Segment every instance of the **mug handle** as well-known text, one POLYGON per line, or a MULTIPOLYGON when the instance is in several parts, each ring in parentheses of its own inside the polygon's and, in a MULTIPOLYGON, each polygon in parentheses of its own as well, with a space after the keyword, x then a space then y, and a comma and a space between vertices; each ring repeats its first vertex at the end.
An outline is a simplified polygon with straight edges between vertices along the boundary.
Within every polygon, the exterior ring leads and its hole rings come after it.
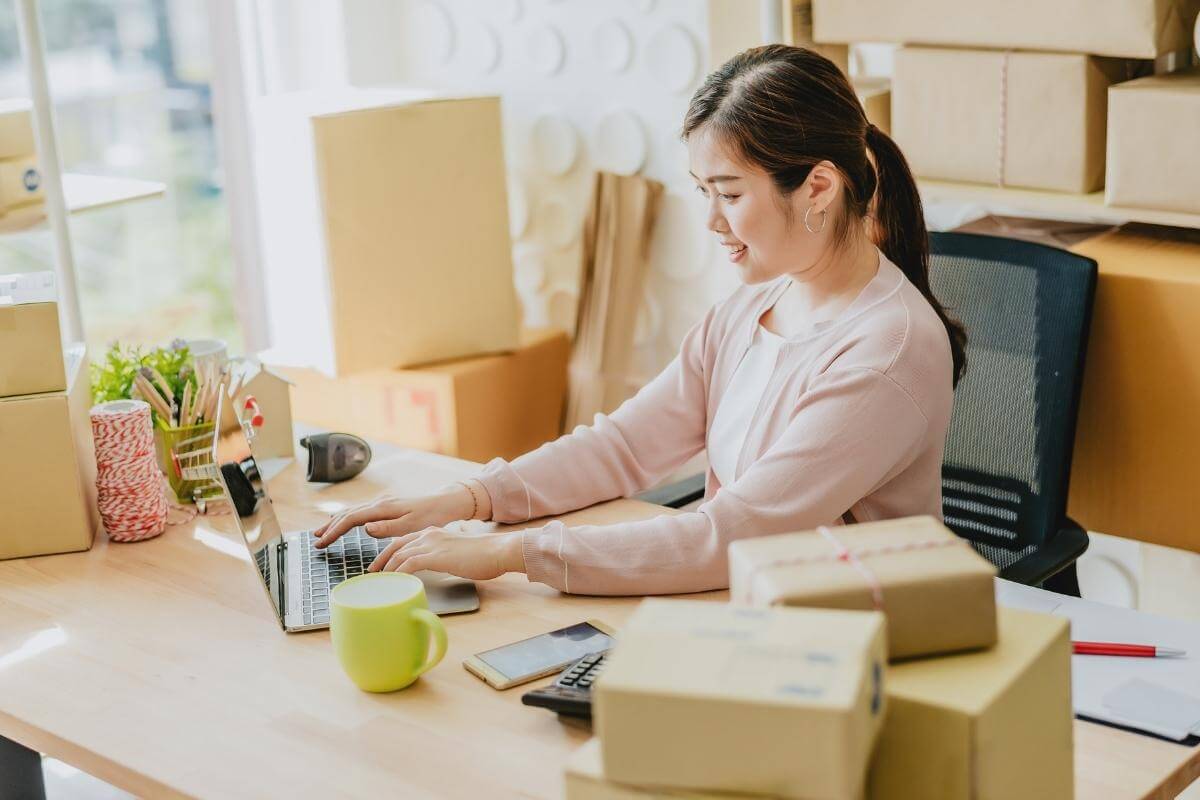
POLYGON ((419 669, 414 677, 418 677, 439 663, 444 657, 447 647, 447 635, 444 627, 438 617, 427 609, 418 607, 411 610, 414 618, 428 629, 433 639, 433 653, 419 669))

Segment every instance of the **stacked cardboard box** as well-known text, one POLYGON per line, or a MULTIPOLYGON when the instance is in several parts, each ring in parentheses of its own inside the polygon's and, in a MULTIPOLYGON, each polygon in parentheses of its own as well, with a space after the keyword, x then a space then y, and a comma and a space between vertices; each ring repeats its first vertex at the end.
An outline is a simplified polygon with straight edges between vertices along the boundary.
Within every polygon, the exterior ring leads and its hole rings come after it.
POLYGON ((331 377, 510 351, 518 345, 518 308, 513 280, 499 99, 495 97, 440 97, 424 91, 341 89, 276 95, 261 99, 254 108, 257 182, 271 364, 315 368, 331 377))
POLYGON ((932 517, 914 517, 805 532, 739 540, 729 546, 731 601, 760 607, 782 605, 821 608, 880 608, 886 619, 891 660, 886 679, 888 706, 880 741, 872 760, 867 798, 1071 798, 1073 781, 1070 651, 1066 619, 995 608, 994 568, 932 517), (1008 768, 1012 763, 1028 764, 1016 772, 1008 768))
POLYGON ((738 793, 818 800, 856 799, 862 796, 868 761, 879 731, 885 707, 883 688, 885 649, 882 616, 875 612, 777 608, 751 609, 706 601, 646 600, 625 625, 595 690, 594 725, 600 744, 601 765, 587 764, 568 773, 568 797, 637 796, 673 793, 738 793))
POLYGON ((1021 0, 997 4, 988 0, 915 0, 901 4, 885 0, 813 0, 814 38, 820 42, 894 41, 905 45, 896 54, 892 91, 892 132, 918 177, 1078 193, 1094 192, 1105 185, 1108 158, 1109 202, 1186 211, 1200 209, 1190 132, 1200 111, 1200 88, 1175 75, 1138 81, 1154 71, 1177 69, 1191 61, 1190 31, 1200 9, 1200 0, 1021 0))
POLYGON ((564 772, 568 797, 578 800, 769 795, 800 798, 861 797, 878 800, 902 797, 957 799, 1020 797, 1071 800, 1074 777, 1069 625, 1065 618, 995 607, 992 570, 930 518, 911 519, 736 541, 730 548, 731 604, 647 600, 620 634, 608 666, 595 685, 595 727, 598 738, 573 755, 564 772), (885 623, 894 662, 884 667, 873 624, 885 623), (866 666, 883 670, 881 682, 861 683, 866 666), (867 690, 883 692, 883 703, 862 704, 867 690), (836 665, 839 685, 824 670, 836 665), (867 765, 866 784, 856 783, 867 765))
MULTIPOLYGON (((0 559, 5 559, 90 549, 99 522, 95 494, 95 459, 89 413, 92 404, 88 362, 82 345, 69 349, 66 358, 65 386, 58 390, 0 398, 0 516, 0 559)), ((53 331, 53 343, 59 347, 57 329, 53 331)))
POLYGON ((0 275, 0 559, 82 550, 90 547, 99 521, 95 501, 95 463, 89 412, 92 404, 88 361, 82 344, 71 347, 64 357, 52 272, 0 275))
POLYGON ((928 178, 1076 192, 1092 192, 1104 184, 1106 93, 1112 83, 1139 75, 1140 63, 1078 54, 994 51, 906 46, 896 53, 892 93, 892 132, 916 174, 928 178))

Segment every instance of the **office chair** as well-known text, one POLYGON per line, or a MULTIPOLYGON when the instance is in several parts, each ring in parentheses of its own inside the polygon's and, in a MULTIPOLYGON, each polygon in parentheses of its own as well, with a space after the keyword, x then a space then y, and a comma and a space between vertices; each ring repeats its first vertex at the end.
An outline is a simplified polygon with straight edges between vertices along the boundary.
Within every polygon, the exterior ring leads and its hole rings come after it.
MULTIPOLYGON (((957 389, 943 464, 943 511, 946 525, 997 566, 1002 578, 1078 596, 1075 560, 1088 548, 1087 532, 1066 516, 1067 493, 1086 346, 1096 281, 1097 262, 1062 250, 1012 239, 961 233, 931 233, 930 279, 936 296, 965 325, 968 335, 966 372, 957 389)), ((643 493, 641 499, 677 508, 704 497, 703 475, 643 493)))

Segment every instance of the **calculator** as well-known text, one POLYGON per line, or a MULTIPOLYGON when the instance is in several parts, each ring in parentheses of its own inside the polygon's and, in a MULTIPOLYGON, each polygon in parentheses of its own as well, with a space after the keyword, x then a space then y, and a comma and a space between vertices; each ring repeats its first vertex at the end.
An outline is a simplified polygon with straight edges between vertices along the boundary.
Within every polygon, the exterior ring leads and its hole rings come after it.
POLYGON ((585 656, 562 672, 554 683, 526 693, 522 697, 522 704, 545 708, 566 716, 591 719, 591 687, 602 669, 605 657, 604 651, 585 656))

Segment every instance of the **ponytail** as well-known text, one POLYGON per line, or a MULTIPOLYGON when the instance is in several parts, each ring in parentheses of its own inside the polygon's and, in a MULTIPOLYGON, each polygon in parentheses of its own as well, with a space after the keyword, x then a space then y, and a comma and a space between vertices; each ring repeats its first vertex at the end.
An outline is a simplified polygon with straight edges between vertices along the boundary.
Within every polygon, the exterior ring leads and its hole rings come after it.
POLYGON ((902 153, 893 140, 873 124, 867 123, 866 143, 874 158, 878 181, 875 216, 878 246, 885 255, 902 270, 908 279, 928 301, 947 329, 953 360, 953 383, 956 387, 966 368, 966 333, 962 324, 950 316, 934 295, 929 282, 928 267, 929 258, 928 239, 920 196, 914 179, 902 153))

